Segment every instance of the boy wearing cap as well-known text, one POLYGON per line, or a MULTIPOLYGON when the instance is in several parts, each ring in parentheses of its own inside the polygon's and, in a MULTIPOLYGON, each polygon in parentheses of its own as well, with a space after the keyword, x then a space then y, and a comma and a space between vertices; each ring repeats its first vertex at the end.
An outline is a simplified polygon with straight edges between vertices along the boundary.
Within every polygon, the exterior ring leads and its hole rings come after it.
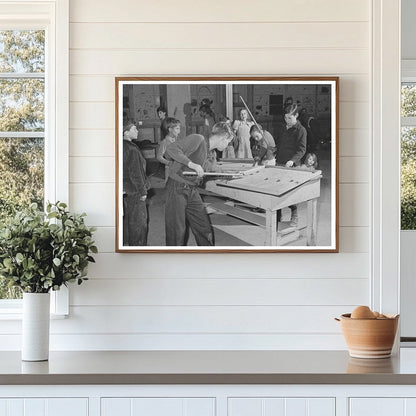
MULTIPOLYGON (((298 120, 299 113, 296 103, 285 106, 284 117, 286 125, 278 139, 277 144, 277 164, 288 167, 295 167, 301 165, 301 160, 305 154, 307 141, 307 134, 305 129, 298 120)), ((296 205, 292 205, 288 207, 291 209, 291 226, 298 226, 298 214, 296 205)), ((278 221, 280 218, 280 210, 278 213, 278 221)))
POLYGON ((146 162, 139 149, 131 140, 137 139, 138 133, 137 127, 132 122, 127 122, 123 127, 123 245, 132 246, 143 246, 147 245, 147 231, 148 231, 146 202, 149 185, 145 172, 146 168, 146 162))
POLYGON ((307 134, 305 129, 298 120, 299 112, 296 104, 292 104, 285 107, 285 114, 284 116, 286 125, 277 141, 277 164, 287 166, 285 167, 300 166, 302 157, 306 154, 307 134))

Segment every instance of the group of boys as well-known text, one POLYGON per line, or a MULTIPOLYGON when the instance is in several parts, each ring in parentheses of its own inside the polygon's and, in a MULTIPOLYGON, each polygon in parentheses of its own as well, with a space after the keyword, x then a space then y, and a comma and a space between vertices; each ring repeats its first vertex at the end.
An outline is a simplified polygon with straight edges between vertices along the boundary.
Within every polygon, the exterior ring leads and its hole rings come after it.
MULTIPOLYGON (((168 145, 165 154, 170 161, 169 176, 166 185, 165 223, 166 246, 186 246, 187 224, 193 233, 198 246, 211 246, 215 244, 212 227, 198 189, 205 172, 214 169, 207 164, 215 158, 215 150, 221 152, 225 150, 234 136, 229 124, 224 121, 215 124, 208 140, 199 134, 191 134, 168 145), (184 175, 184 171, 194 171, 194 176, 184 175)), ((123 243, 127 246, 147 246, 147 220, 146 199, 149 186, 145 171, 145 161, 138 147, 131 142, 138 134, 136 126, 127 122, 123 128, 123 243)), ((299 166, 306 149, 306 129, 299 123, 297 106, 292 104, 285 108, 285 127, 276 144, 271 134, 257 125, 252 126, 250 134, 259 147, 254 160, 254 164, 281 165, 288 167, 299 166), (277 160, 275 157, 277 143, 277 160)))

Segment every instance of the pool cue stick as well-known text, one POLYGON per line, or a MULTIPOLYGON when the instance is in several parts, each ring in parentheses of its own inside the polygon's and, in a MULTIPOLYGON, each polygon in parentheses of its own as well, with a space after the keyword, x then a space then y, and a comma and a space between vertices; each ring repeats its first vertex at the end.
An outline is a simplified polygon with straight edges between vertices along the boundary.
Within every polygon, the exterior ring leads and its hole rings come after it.
POLYGON ((257 128, 258 128, 263 137, 264 137, 263 131, 260 127, 256 121, 254 117, 244 100, 241 95, 239 96, 245 108, 249 114, 257 128))
MULTIPOLYGON (((264 139, 264 134, 263 129, 259 126, 251 112, 241 95, 239 96, 241 100, 242 101, 245 108, 249 114, 253 121, 255 125, 259 131, 263 139, 264 139)), ((254 162, 253 166, 257 166, 257 163, 259 162, 254 162)))
MULTIPOLYGON (((240 173, 230 173, 212 172, 204 172, 204 175, 202 176, 214 176, 233 177, 241 177, 244 175, 240 173)), ((184 171, 183 174, 185 176, 195 176, 198 174, 194 171, 184 171)))

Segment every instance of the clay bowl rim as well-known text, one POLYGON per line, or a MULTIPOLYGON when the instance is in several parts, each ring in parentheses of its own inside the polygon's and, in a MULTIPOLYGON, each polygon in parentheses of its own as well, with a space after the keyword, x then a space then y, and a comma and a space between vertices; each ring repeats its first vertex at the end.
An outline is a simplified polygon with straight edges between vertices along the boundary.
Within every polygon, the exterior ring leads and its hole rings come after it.
POLYGON ((341 319, 357 321, 379 321, 394 320, 398 320, 400 315, 400 314, 385 316, 387 317, 375 318, 377 317, 371 318, 351 318, 351 313, 341 314, 341 319))

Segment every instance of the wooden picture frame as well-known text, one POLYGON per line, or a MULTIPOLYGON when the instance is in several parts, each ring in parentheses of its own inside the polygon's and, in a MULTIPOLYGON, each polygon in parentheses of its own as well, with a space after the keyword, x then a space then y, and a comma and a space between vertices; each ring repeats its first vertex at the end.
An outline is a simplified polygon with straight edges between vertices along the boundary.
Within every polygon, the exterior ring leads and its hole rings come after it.
POLYGON ((119 77, 115 78, 116 188, 116 252, 228 253, 267 252, 339 252, 338 223, 338 180, 339 77, 208 77, 119 77), (169 117, 163 121, 157 117, 159 108, 159 115, 169 117))

